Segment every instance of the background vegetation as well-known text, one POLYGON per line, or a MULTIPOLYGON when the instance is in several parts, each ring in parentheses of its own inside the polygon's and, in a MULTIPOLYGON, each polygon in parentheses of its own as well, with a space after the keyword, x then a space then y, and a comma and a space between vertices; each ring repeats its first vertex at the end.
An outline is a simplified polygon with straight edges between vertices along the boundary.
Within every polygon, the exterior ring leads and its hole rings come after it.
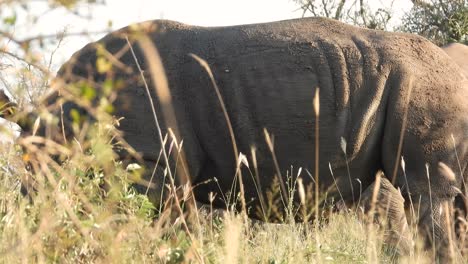
MULTIPOLYGON (((0 260, 4 263, 54 262, 77 263, 101 262, 106 263, 181 263, 188 262, 205 263, 320 263, 431 262, 430 253, 421 251, 421 246, 416 243, 414 254, 407 258, 399 258, 395 249, 383 244, 384 233, 380 228, 361 216, 359 208, 332 215, 319 221, 314 227, 304 223, 266 224, 247 222, 232 209, 225 214, 217 212, 210 207, 196 209, 190 214, 180 214, 179 209, 191 198, 188 191, 179 205, 168 200, 165 209, 157 208, 149 202, 147 197, 136 192, 131 185, 141 172, 137 165, 126 167, 114 159, 112 138, 119 133, 113 129, 114 121, 104 112, 99 115, 99 123, 84 130, 84 144, 59 145, 45 138, 26 136, 15 145, 3 145, 0 164, 0 260), (21 194, 22 183, 31 183, 35 190, 27 195, 21 194), (50 157, 60 155, 68 157, 66 163, 58 164, 50 157)), ((392 6, 371 6, 368 0, 295 0, 305 15, 329 17, 367 28, 408 32, 423 35, 440 46, 450 42, 468 43, 468 5, 466 0, 412 0, 413 8, 399 21, 394 21, 394 10, 392 6)), ((21 109, 34 108, 44 121, 58 122, 50 111, 37 104, 37 98, 45 93, 54 74, 50 70, 52 56, 48 61, 40 60, 38 55, 45 49, 54 50, 68 34, 61 33, 48 36, 39 35, 17 36, 16 29, 22 22, 40 20, 42 15, 34 13, 30 1, 6 0, 0 2, 0 84, 14 97, 21 109)), ((65 8, 75 15, 90 18, 92 14, 85 10, 77 8, 77 4, 104 5, 105 1, 56 0, 48 2, 50 9, 65 8)))
POLYGON ((401 21, 395 21, 394 15, 398 7, 393 6, 393 1, 387 1, 385 6, 383 0, 376 4, 375 1, 357 0, 295 0, 304 12, 304 15, 321 16, 336 19, 348 23, 374 29, 380 29, 390 31, 400 31, 417 34, 425 37, 429 39, 439 46, 452 42, 464 43, 468 44, 468 2, 464 0, 407 0, 412 3, 412 7, 410 11, 406 13, 401 21))

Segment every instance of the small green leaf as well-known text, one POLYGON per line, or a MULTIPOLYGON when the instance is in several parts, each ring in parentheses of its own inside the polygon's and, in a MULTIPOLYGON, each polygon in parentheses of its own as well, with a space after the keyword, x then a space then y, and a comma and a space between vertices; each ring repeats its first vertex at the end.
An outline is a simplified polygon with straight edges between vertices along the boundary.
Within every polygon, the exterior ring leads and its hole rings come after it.
POLYGON ((112 63, 105 58, 103 57, 99 57, 98 59, 97 57, 96 65, 97 71, 102 74, 103 73, 105 73, 111 70, 112 68, 112 63))
POLYGON ((82 98, 87 100, 89 101, 93 100, 96 96, 96 92, 94 88, 86 84, 82 86, 81 87, 81 94, 82 98))
POLYGON ((104 111, 109 114, 112 114, 114 111, 115 110, 113 105, 111 104, 109 104, 105 106, 104 111))
POLYGON ((145 218, 150 218, 154 217, 155 212, 156 208, 155 208, 154 204, 149 201, 147 196, 142 195, 138 195, 137 199, 138 198, 140 198, 140 207, 139 207, 137 212, 136 213, 137 216, 144 219, 145 218))
POLYGON ((17 20, 17 17, 16 13, 12 15, 4 18, 3 21, 6 24, 11 26, 15 25, 17 20))
POLYGON ((106 79, 104 83, 103 84, 103 93, 105 96, 109 96, 112 91, 114 87, 114 83, 113 83, 112 79, 106 79))
POLYGON ((70 112, 70 116, 75 124, 79 124, 80 122, 81 117, 79 111, 76 109, 72 109, 70 112))

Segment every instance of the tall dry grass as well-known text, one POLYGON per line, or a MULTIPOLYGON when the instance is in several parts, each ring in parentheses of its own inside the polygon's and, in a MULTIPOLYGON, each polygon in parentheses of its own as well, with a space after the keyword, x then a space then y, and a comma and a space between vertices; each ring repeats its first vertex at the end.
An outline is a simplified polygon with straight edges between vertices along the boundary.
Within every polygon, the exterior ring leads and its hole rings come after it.
MULTIPOLYGON (((18 142, 19 146, 8 146, 2 151, 0 176, 3 183, 0 188, 0 259, 5 263, 225 263, 430 263, 434 260, 432 254, 424 249, 423 243, 418 239, 415 222, 409 223, 416 242, 410 255, 401 257, 394 246, 385 244, 386 231, 383 224, 376 224, 372 213, 368 216, 362 214, 359 208, 331 214, 321 213, 330 209, 322 207, 318 190, 318 171, 313 172, 316 178, 315 191, 307 193, 300 180, 290 178, 284 183, 281 169, 277 165, 278 188, 271 190, 270 196, 262 198, 261 211, 264 219, 268 219, 267 211, 284 211, 286 215, 282 224, 272 224, 248 220, 243 187, 242 175, 238 174, 241 210, 236 212, 234 205, 219 213, 210 205, 206 210, 195 203, 186 171, 184 155, 180 154, 181 161, 176 171, 167 168, 168 185, 166 199, 156 206, 149 201, 148 197, 135 191, 132 184, 140 179, 143 171, 134 164, 127 166, 117 159, 115 152, 116 140, 126 146, 116 128, 119 122, 106 112, 110 99, 87 112, 93 114, 95 122, 82 124, 74 129, 74 140, 64 140, 61 145, 49 137, 43 137, 33 134, 22 137, 18 142), (297 191, 300 198, 300 208, 293 208, 292 199, 297 191), (295 222, 298 210, 302 210, 303 222, 295 222), (306 206, 311 200, 314 204, 312 211, 306 206), (313 224, 308 222, 312 213, 315 217, 313 224), (21 187, 28 189, 27 195, 21 193, 21 187)), ((174 113, 171 109, 170 94, 157 51, 144 37, 139 44, 154 64, 150 65, 155 91, 165 108, 165 120, 169 120, 174 133, 166 137, 159 131, 161 145, 171 144, 174 153, 183 153, 174 113)), ((60 117, 48 107, 37 109, 43 126, 57 128, 60 117)), ((237 151, 233 133, 230 128, 237 167, 248 166, 237 151)), ((210 75, 214 89, 218 89, 214 77, 202 59, 195 57, 210 75)), ((64 97, 86 107, 86 99, 70 95, 64 97)), ((170 154, 163 147, 161 164, 168 167, 170 154)), ((274 158, 274 147, 269 134, 265 129, 265 137, 274 158)), ((318 122, 319 113, 318 92, 314 104, 318 122)), ((228 128, 230 125, 228 113, 224 110, 228 128)), ((252 164, 254 175, 258 177, 256 165, 252 164)), ((159 128, 158 118, 153 110, 155 122, 159 128)), ((153 87, 146 86, 148 95, 153 87)), ((458 243, 452 236, 451 244, 458 243)), ((315 134, 319 133, 317 122, 315 134)), ((376 203, 374 194, 372 205, 376 203)))

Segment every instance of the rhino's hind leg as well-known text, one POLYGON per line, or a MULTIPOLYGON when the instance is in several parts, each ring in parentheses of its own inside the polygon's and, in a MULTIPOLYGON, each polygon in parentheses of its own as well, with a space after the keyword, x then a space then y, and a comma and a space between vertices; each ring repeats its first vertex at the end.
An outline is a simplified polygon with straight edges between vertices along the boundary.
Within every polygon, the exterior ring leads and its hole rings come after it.
POLYGON ((404 199, 401 194, 390 182, 381 171, 379 171, 380 181, 376 181, 369 186, 362 194, 362 204, 366 215, 373 217, 373 221, 384 228, 385 243, 395 247, 400 255, 407 255, 411 253, 413 242, 411 233, 409 229, 404 207, 404 199))

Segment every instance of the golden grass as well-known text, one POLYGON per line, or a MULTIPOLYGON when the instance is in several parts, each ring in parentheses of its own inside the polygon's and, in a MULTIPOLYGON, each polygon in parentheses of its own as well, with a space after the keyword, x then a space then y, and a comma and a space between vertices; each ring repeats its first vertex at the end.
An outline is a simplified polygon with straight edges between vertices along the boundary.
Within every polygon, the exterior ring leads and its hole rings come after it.
MULTIPOLYGON (((59 166, 49 159, 49 149, 36 149, 27 136, 22 143, 29 144, 29 161, 35 172, 24 171, 24 157, 20 148, 9 148, 1 160, 3 167, 9 167, 1 172, 0 203, 0 252, 3 263, 48 263, 52 262, 67 263, 188 263, 377 263, 431 261, 422 250, 407 259, 398 257, 394 248, 384 245, 384 231, 370 221, 363 221, 356 211, 337 213, 321 219, 312 226, 308 223, 294 223, 272 224, 255 221, 244 222, 241 216, 230 210, 212 217, 203 209, 197 211, 198 219, 187 218, 186 227, 175 206, 167 206, 159 213, 146 196, 136 193, 130 185, 136 172, 124 168, 121 163, 97 155, 94 151, 80 151, 77 146, 71 148, 69 161, 59 166), (27 196, 20 194, 20 181, 26 176, 35 179, 34 192, 27 196)), ((112 149, 108 138, 112 134, 103 128, 91 131, 93 146, 99 145, 99 153, 104 149, 112 149)), ((173 203, 173 197, 168 197, 168 203, 173 203)), ((285 220, 293 218, 287 216, 285 220)))
POLYGON ((339 214, 333 215, 317 229, 308 229, 305 224, 293 223, 285 224, 245 223, 239 215, 229 212, 220 217, 210 217, 200 210, 200 223, 191 223, 191 239, 181 224, 180 218, 170 218, 171 211, 163 211, 154 219, 154 208, 145 197, 134 192, 129 186, 126 171, 116 163, 116 177, 113 188, 105 194, 101 187, 103 179, 97 172, 90 175, 76 173, 76 182, 73 183, 59 175, 55 176, 59 186, 54 187, 47 183, 38 190, 33 200, 20 194, 18 173, 1 173, 3 185, 0 190, 0 219, 0 251, 2 262, 7 263, 55 262, 66 263, 141 263, 149 262, 168 263, 185 263, 191 261, 198 263, 324 263, 363 262, 369 260, 365 249, 370 245, 376 249, 378 261, 389 262, 393 255, 387 255, 382 248, 382 241, 377 234, 375 241, 367 241, 367 227, 353 214, 339 214), (82 195, 86 196, 87 202, 83 201, 82 195))

